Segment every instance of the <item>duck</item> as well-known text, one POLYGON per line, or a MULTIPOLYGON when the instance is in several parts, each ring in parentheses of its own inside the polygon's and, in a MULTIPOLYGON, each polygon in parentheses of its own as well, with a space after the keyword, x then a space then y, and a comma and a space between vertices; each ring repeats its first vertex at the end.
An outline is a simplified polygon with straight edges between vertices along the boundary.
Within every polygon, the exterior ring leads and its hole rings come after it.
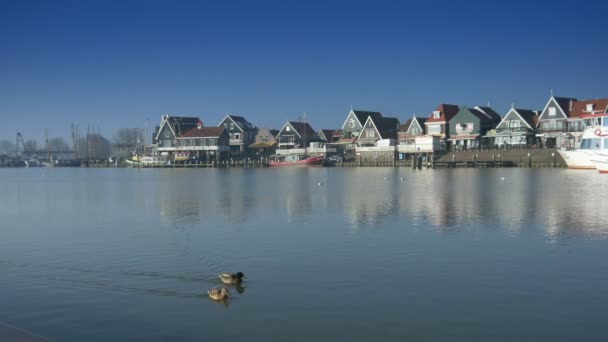
POLYGON ((223 287, 221 288, 213 288, 208 290, 208 294, 210 298, 217 301, 221 301, 231 297, 231 296, 228 289, 223 287))
POLYGON ((241 283, 242 279, 245 275, 241 272, 236 272, 238 273, 219 273, 218 275, 222 282, 228 284, 236 284, 241 283))

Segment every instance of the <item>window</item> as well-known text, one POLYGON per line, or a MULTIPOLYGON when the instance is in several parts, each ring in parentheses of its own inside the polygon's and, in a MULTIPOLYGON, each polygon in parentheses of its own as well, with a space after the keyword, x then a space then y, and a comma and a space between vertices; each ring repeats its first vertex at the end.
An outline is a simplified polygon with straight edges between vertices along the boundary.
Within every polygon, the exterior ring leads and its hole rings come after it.
POLYGON ((373 128, 366 128, 365 131, 365 137, 370 138, 374 138, 375 136, 375 129, 373 128))
POLYGON ((427 126, 428 130, 428 133, 431 134, 441 134, 441 126, 439 125, 429 125, 427 126))
POLYGON ((230 123, 230 129, 233 130, 234 128, 234 123, 230 123))
POLYGON ((608 127, 608 117, 604 117, 602 118, 603 122, 603 126, 605 127, 608 127))
POLYGON ((600 149, 601 138, 592 138, 590 139, 583 139, 581 143, 581 149, 600 149))
POLYGON ((563 129, 563 122, 561 121, 557 121, 556 124, 556 129, 563 129))
POLYGON ((433 114, 433 118, 435 119, 439 119, 441 114, 440 111, 434 111, 433 114))
POLYGON ((590 112, 589 113, 593 112, 594 104, 587 104, 586 107, 586 112, 590 112))
POLYGON ((608 138, 603 138, 604 149, 608 149, 608 138))
POLYGON ((555 116, 556 114, 556 108, 554 107, 549 107, 548 115, 551 116, 555 116))
POLYGON ((511 120, 509 125, 510 125, 511 128, 520 128, 521 126, 521 122, 518 120, 511 120))
POLYGON ((239 140, 240 140, 240 135, 241 134, 237 133, 234 135, 234 139, 239 140))
POLYGON ((288 126, 286 126, 286 131, 290 132, 288 131, 290 131, 290 127, 288 126))

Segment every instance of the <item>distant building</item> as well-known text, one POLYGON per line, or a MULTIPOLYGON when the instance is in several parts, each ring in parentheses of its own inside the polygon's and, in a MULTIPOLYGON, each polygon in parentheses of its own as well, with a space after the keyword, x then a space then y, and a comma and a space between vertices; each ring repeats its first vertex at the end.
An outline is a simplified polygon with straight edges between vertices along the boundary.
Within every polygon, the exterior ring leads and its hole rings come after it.
POLYGON ((320 139, 323 141, 327 143, 335 143, 339 141, 342 137, 342 133, 341 130, 324 129, 320 129, 318 134, 320 139))
POLYGON ((200 119, 196 117, 174 117, 167 115, 162 117, 159 130, 155 140, 157 141, 157 151, 163 155, 167 155, 172 159, 176 159, 176 155, 183 156, 185 153, 189 159, 196 160, 218 160, 223 159, 225 153, 230 152, 229 136, 223 126, 215 127, 205 127, 200 119))
POLYGON ((450 128, 449 123, 453 116, 457 114, 459 110, 458 106, 450 104, 440 104, 430 115, 425 123, 427 135, 436 136, 440 137, 447 144, 447 140, 452 132, 450 132, 450 128))
POLYGON ((364 125, 369 117, 377 118, 381 118, 382 114, 379 112, 356 110, 351 110, 343 124, 341 129, 342 133, 342 137, 339 143, 354 143, 357 138, 360 134, 362 130, 364 125))
POLYGON ((400 126, 398 118, 387 118, 380 116, 368 116, 359 134, 356 139, 357 146, 355 150, 357 160, 364 163, 375 162, 391 162, 396 160, 397 146, 397 132, 400 126))
POLYGON ((277 139, 279 149, 302 149, 309 146, 311 142, 320 140, 317 134, 314 130, 308 123, 302 122, 287 121, 276 136, 276 141, 277 139))
POLYGON ((576 98, 558 97, 551 96, 540 115, 537 125, 537 132, 536 136, 540 145, 544 147, 552 148, 561 147, 575 147, 580 140, 580 134, 576 134, 579 138, 576 142, 576 138, 570 139, 568 132, 577 133, 582 133, 582 124, 578 118, 572 121, 569 128, 569 123, 570 113, 577 100, 576 98))
POLYGON ((254 157, 267 157, 274 154, 277 146, 277 142, 275 137, 279 134, 279 130, 274 129, 260 128, 257 133, 255 137, 255 141, 253 144, 249 145, 249 149, 254 157))
POLYGON ((242 116, 228 114, 219 124, 218 126, 223 126, 228 133, 230 138, 230 150, 232 154, 241 154, 245 152, 247 146, 255 142, 255 138, 257 133, 257 128, 254 126, 242 116))
POLYGON ((449 139, 452 149, 460 150, 477 149, 481 148, 481 137, 485 135, 490 130, 495 128, 503 118, 491 108, 478 106, 474 108, 469 108, 464 106, 449 120, 449 129, 450 135, 449 139))
POLYGON ((488 131, 484 138, 488 139, 488 145, 498 147, 532 147, 535 143, 535 129, 538 119, 539 111, 524 109, 520 109, 512 107, 507 113, 495 129, 488 131))

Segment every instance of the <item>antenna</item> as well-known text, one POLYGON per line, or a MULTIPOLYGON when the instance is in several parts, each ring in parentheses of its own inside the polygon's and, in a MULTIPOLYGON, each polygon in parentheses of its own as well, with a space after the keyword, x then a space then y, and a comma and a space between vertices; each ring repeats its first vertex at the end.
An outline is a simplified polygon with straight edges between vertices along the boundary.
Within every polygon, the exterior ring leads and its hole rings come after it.
POLYGON ((551 97, 553 97, 553 88, 551 88, 550 91, 551 97))

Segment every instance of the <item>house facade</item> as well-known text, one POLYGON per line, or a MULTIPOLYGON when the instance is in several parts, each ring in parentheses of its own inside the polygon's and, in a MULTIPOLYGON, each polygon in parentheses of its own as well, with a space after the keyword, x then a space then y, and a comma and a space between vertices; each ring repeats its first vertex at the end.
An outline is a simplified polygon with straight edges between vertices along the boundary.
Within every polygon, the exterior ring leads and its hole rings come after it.
POLYGON ((450 136, 449 123, 453 116, 459 111, 459 107, 455 105, 449 104, 440 104, 430 115, 425 123, 427 135, 440 137, 444 141, 450 136))
POLYGON ((500 148, 521 147, 532 147, 535 143, 535 129, 538 119, 540 111, 536 110, 522 109, 512 107, 505 115, 495 129, 489 130, 484 137, 488 140, 488 145, 500 148))
POLYGON ((341 143, 354 143, 360 134, 362 130, 364 125, 369 117, 377 118, 381 118, 382 114, 379 112, 356 110, 351 109, 344 122, 341 129, 342 133, 341 143))
POLYGON ((362 163, 379 162, 391 162, 396 160, 397 147, 397 133, 400 126, 398 118, 389 118, 374 116, 369 116, 363 126, 356 140, 357 147, 355 149, 357 161, 362 163))
POLYGON ((501 116, 489 107, 482 107, 478 106, 473 108, 462 106, 456 114, 449 120, 449 129, 450 135, 449 139, 452 150, 458 150, 477 149, 481 148, 481 137, 485 135, 490 130, 496 127, 501 120, 501 116))
POLYGON ((267 157, 275 153, 277 145, 276 137, 280 130, 264 128, 259 128, 255 137, 255 142, 249 145, 249 150, 254 157, 267 157))
POLYGON ((579 136, 578 143, 580 143, 580 135, 582 135, 582 120, 578 118, 571 119, 570 113, 577 100, 576 98, 558 97, 551 96, 540 115, 538 119, 537 128, 537 143, 542 147, 552 148, 563 147, 574 147, 577 145, 576 136, 579 136))
POLYGON ((157 143, 157 151, 162 155, 166 155, 171 159, 175 159, 176 155, 185 155, 190 159, 194 159, 204 161, 221 160, 230 151, 229 136, 223 126, 215 127, 204 127, 203 123, 198 117, 179 117, 166 115, 161 117, 161 123, 155 139, 157 143))
POLYGON ((228 133, 230 138, 230 152, 234 155, 243 154, 246 150, 247 146, 255 142, 255 138, 257 134, 257 128, 254 126, 242 116, 229 114, 221 120, 218 126, 223 126, 228 133))
POLYGON ((310 146, 311 142, 316 142, 320 141, 317 133, 308 123, 304 122, 287 121, 279 131, 276 137, 276 140, 278 144, 277 149, 277 153, 285 154, 286 153, 302 153, 310 146))

